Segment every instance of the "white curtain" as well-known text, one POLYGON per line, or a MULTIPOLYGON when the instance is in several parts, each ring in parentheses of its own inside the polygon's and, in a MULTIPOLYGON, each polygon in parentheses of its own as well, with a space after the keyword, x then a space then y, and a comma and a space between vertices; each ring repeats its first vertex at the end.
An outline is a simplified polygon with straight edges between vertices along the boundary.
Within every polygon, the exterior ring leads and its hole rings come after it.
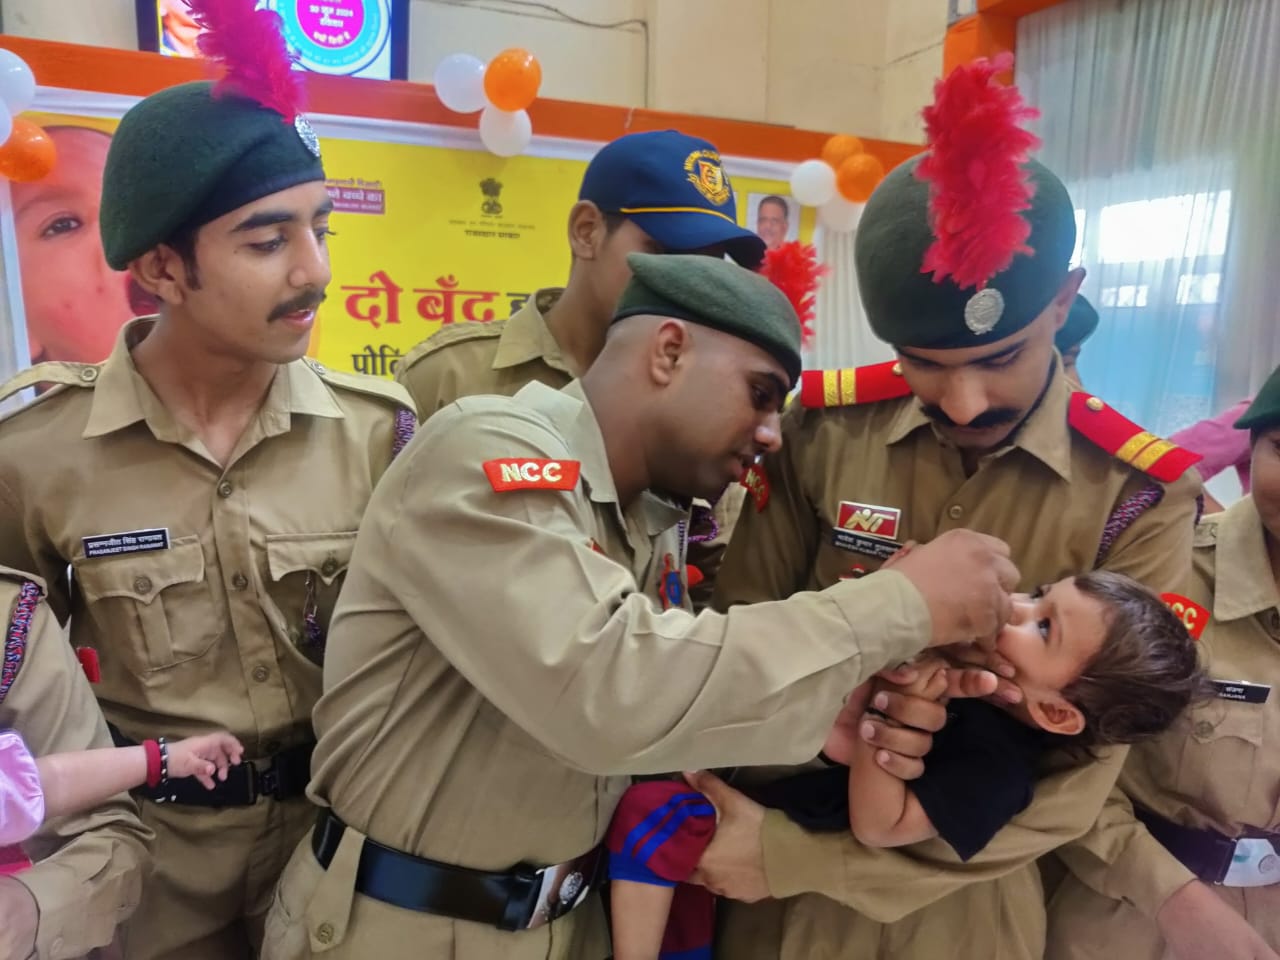
POLYGON ((1064 180, 1073 198, 1079 232, 1077 260, 1089 270, 1083 291, 1099 310, 1102 323, 1081 354, 1080 371, 1086 386, 1153 431, 1167 434, 1254 392, 1280 361, 1280 271, 1272 265, 1280 247, 1280 0, 1074 0, 1019 20, 1016 79, 1026 99, 1043 113, 1036 130, 1045 143, 1039 157, 1064 180))
POLYGON ((822 281, 818 296, 814 338, 804 351, 805 366, 809 368, 838 368, 860 366, 894 358, 893 350, 873 335, 867 321, 860 298, 854 262, 854 232, 834 233, 819 226, 815 240, 821 262, 831 271, 822 281))

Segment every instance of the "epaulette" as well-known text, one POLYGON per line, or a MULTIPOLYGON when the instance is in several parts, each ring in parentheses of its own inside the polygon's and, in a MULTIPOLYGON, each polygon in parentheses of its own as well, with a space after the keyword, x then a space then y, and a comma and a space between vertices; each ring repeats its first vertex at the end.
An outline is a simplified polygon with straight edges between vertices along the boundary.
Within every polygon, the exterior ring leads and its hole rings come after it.
POLYGON ((371 396, 409 410, 416 412, 415 404, 407 390, 398 383, 384 378, 331 369, 313 358, 307 357, 303 362, 327 383, 339 388, 371 396))
POLYGON ((1200 455, 1152 434, 1124 416, 1100 399, 1086 392, 1078 391, 1071 395, 1068 418, 1070 425, 1085 437, 1117 459, 1161 482, 1171 483, 1181 477, 1186 470, 1202 459, 1200 455))
POLYGON ((50 383, 55 385, 89 387, 94 386, 99 376, 101 364, 89 364, 66 361, 50 361, 37 364, 20 371, 0 386, 0 402, 19 392, 41 383, 50 383))
POLYGON ((445 325, 425 340, 411 349, 402 362, 402 366, 408 366, 413 362, 442 348, 470 340, 500 337, 507 323, 504 319, 484 322, 474 321, 445 325))
POLYGON ((911 392, 902 373, 901 365, 896 360, 854 368, 804 371, 801 375, 800 399, 803 406, 810 409, 835 407, 883 401, 908 396, 911 392))

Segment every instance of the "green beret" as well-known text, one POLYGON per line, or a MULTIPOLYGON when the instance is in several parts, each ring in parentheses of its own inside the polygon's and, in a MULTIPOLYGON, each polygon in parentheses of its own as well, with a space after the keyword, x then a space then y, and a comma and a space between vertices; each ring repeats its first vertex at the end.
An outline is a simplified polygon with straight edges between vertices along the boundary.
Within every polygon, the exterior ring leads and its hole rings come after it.
POLYGON ((1070 309, 1065 324, 1055 333, 1055 345, 1059 352, 1064 352, 1082 343, 1093 334, 1099 322, 1099 316, 1096 310, 1084 296, 1077 295, 1070 309))
POLYGON ((1239 429, 1264 430, 1280 424, 1280 368, 1277 368, 1266 381, 1242 416, 1233 425, 1239 429))
POLYGON ((104 171, 100 223, 104 251, 110 267, 119 270, 184 229, 195 229, 242 206, 300 184, 325 179, 318 143, 304 117, 294 122, 252 100, 232 94, 214 94, 211 82, 196 82, 168 88, 142 100, 125 114, 112 140, 104 171))
POLYGON ((1037 161, 1028 161, 1025 167, 1035 190, 1030 209, 1021 213, 1032 229, 1026 244, 1034 250, 1034 255, 1016 254, 1010 267, 990 279, 983 291, 959 288, 950 276, 939 283, 921 270, 926 252, 935 240, 929 221, 929 184, 914 175, 920 158, 915 158, 891 171, 868 199, 855 235, 855 261, 861 298, 872 330, 878 338, 893 345, 928 349, 973 347, 1003 339, 1028 325, 1049 305, 1066 276, 1076 240, 1074 210, 1067 191, 1055 175, 1037 161))
POLYGON ((627 257, 633 276, 622 294, 614 315, 614 322, 639 314, 679 318, 728 333, 748 341, 769 353, 784 367, 793 386, 801 370, 801 331, 798 317, 788 298, 767 278, 726 260, 700 255, 659 255, 633 253, 627 257))

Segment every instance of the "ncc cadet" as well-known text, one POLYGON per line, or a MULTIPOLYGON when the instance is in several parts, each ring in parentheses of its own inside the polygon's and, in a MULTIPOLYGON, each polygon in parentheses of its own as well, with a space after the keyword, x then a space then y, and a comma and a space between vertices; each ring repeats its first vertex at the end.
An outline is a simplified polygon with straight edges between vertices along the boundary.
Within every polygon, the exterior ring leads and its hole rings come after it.
POLYGON ((1253 492, 1224 512, 1204 519, 1195 532, 1193 581, 1186 597, 1166 597, 1201 642, 1202 659, 1214 678, 1219 697, 1188 712, 1180 725, 1158 740, 1133 748, 1119 779, 1124 795, 1117 816, 1138 817, 1149 828, 1114 863, 1103 863, 1081 851, 1063 851, 1072 872, 1051 901, 1048 956, 1054 960, 1152 960, 1209 957, 1231 960, 1276 960, 1280 944, 1280 761, 1274 745, 1280 720, 1280 530, 1280 373, 1277 369, 1236 425, 1251 433, 1253 492))
MULTIPOLYGON (((224 90, 203 82, 162 90, 128 111, 113 140, 104 176, 101 222, 105 257, 163 303, 161 314, 126 325, 112 354, 101 365, 45 364, 19 376, 6 392, 40 380, 57 385, 0 424, 0 560, 46 578, 52 610, 70 623, 73 642, 96 649, 101 662, 100 702, 120 742, 228 729, 244 743, 248 760, 212 793, 193 781, 143 793, 142 820, 155 831, 155 868, 124 939, 127 958, 254 958, 269 897, 293 845, 315 818, 304 794, 313 742, 309 714, 321 688, 321 661, 329 619, 369 493, 416 422, 409 398, 398 385, 329 371, 304 357, 314 316, 330 277, 327 239, 331 207, 315 134, 293 104, 255 102, 238 80, 244 65, 231 53, 224 90)), ((279 29, 276 15, 263 12, 261 29, 279 29)))
MULTIPOLYGON (((804 373, 800 398, 783 419, 783 447, 747 478, 752 488, 717 582, 715 607, 776 600, 873 572, 899 545, 967 527, 1008 541, 1027 590, 1097 566, 1125 573, 1159 590, 1179 590, 1188 578, 1198 480, 1184 473, 1196 457, 1148 434, 1097 398, 1077 391, 1065 378, 1052 346, 1084 275, 1068 268, 1075 233, 1072 203, 1056 175, 1024 155, 1015 162, 1034 190, 1025 210, 1026 246, 985 282, 964 286, 951 273, 924 271, 927 251, 971 247, 934 233, 930 207, 941 173, 922 179, 936 150, 891 172, 868 201, 854 244, 860 292, 875 335, 895 347, 899 360, 866 368, 804 373)), ((902 958, 1040 958, 1044 944, 1044 911, 1035 858, 1084 833, 1095 820, 1119 771, 1121 754, 1108 752, 1097 764, 1064 762, 1065 770, 1041 780, 1033 804, 976 857, 963 865, 937 840, 899 851, 862 849, 850 835, 810 834, 774 812, 763 813, 739 795, 721 813, 722 823, 745 819, 759 828, 718 835, 702 861, 707 885, 739 900, 777 899, 727 908, 721 956, 735 958, 843 956, 902 958)), ((873 722, 874 741, 901 755, 920 736, 873 722)), ((1099 856, 1114 856, 1132 830, 1096 835, 1099 856)), ((967 80, 962 67, 946 83, 967 80)))
POLYGON ((760 451, 777 447, 778 411, 799 369, 799 322, 784 296, 764 278, 722 259, 633 254, 633 275, 599 359, 562 392, 534 382, 511 398, 467 397, 433 415, 378 486, 363 523, 330 638, 310 795, 324 807, 312 837, 300 844, 284 875, 267 927, 263 958, 498 958, 520 960, 606 957, 604 914, 592 888, 601 840, 630 773, 655 773, 708 762, 792 762, 815 756, 845 694, 872 672, 927 644, 982 635, 1008 613, 1000 584, 1016 578, 997 541, 966 532, 912 552, 892 572, 731 616, 660 609, 638 588, 656 538, 685 514, 652 490, 691 496, 720 490, 760 451), (464 571, 490 571, 480 593, 464 571))
MULTIPOLYGON (((136 804, 125 793, 91 812, 50 821, 23 848, 32 864, 10 876, 0 876, 0 956, 49 960, 79 957, 111 941, 115 928, 136 908, 146 864, 146 848, 150 835, 138 819, 136 804)), ((39 580, 6 568, 0 568, 0 607, 5 613, 3 671, 0 675, 0 729, 15 729, 35 756, 112 746, 110 736, 80 664, 44 599, 44 586, 39 580)))
MULTIPOLYGON (((601 350, 618 298, 630 275, 626 257, 633 252, 726 255, 750 270, 761 264, 765 251, 764 240, 737 224, 736 197, 714 144, 673 130, 628 134, 604 146, 587 166, 577 202, 569 212, 568 235, 572 265, 566 288, 539 289, 509 321, 450 325, 416 347, 403 359, 396 378, 410 391, 422 419, 461 396, 488 394, 510 396, 533 380, 560 389, 588 367, 601 350)), ((650 595, 679 607, 687 593, 709 600, 709 576, 722 555, 725 540, 716 533, 729 528, 743 497, 735 487, 718 499, 713 516, 695 510, 695 530, 682 525, 670 531, 668 549, 658 549, 659 564, 645 577, 650 595), (692 538, 691 571, 684 563, 688 539, 692 538)))

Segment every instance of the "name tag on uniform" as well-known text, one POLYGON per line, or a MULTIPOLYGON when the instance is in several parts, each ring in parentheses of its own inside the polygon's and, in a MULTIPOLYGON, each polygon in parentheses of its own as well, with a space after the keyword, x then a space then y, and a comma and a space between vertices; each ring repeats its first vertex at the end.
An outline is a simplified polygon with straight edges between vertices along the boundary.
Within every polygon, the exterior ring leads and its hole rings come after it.
POLYGON ((847 551, 860 553, 884 560, 895 554, 901 545, 896 541, 901 519, 901 511, 896 508, 845 501, 839 503, 836 522, 833 528, 832 540, 834 545, 847 551))
POLYGON ((155 528, 86 537, 82 538, 82 542, 85 558, 90 559, 156 551, 169 549, 169 532, 167 528, 155 528))
POLYGON ((1221 699, 1258 704, 1267 702, 1271 689, 1271 685, 1257 684, 1241 681, 1212 680, 1213 685, 1216 691, 1216 696, 1221 699))

